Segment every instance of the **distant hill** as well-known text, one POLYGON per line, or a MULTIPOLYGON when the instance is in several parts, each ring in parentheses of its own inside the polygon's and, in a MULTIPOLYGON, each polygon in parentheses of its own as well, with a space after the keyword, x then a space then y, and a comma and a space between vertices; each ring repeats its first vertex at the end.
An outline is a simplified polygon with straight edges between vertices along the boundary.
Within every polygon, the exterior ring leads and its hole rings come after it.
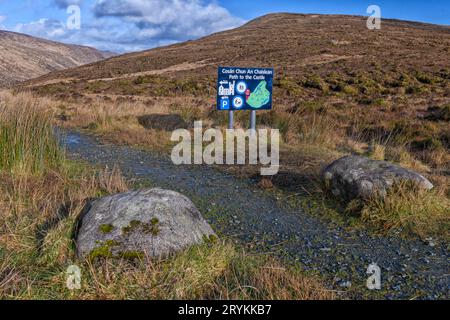
MULTIPOLYGON (((256 19, 236 29, 218 33, 196 40, 136 53, 131 53, 72 69, 54 72, 28 82, 23 85, 43 93, 71 94, 77 96, 84 93, 95 94, 140 95, 203 94, 214 95, 215 81, 218 66, 274 67, 277 79, 275 83, 277 89, 275 98, 296 100, 318 96, 325 86, 333 91, 357 91, 362 95, 373 90, 381 94, 402 86, 406 91, 414 91, 416 87, 425 86, 436 77, 442 77, 445 81, 450 73, 450 27, 406 21, 383 19, 381 30, 368 30, 366 26, 367 17, 338 15, 271 14, 256 19)), ((442 90, 446 82, 440 82, 442 90)))
MULTIPOLYGON (((121 103, 139 101, 148 106, 168 105, 172 111, 185 107, 190 119, 198 119, 193 104, 201 110, 209 110, 208 117, 216 123, 225 123, 225 115, 214 111, 218 66, 261 67, 272 67, 276 70, 273 85, 273 111, 259 111, 258 124, 279 128, 287 141, 339 141, 340 137, 356 143, 352 146, 339 146, 339 152, 365 152, 366 146, 391 144, 394 139, 402 147, 386 151, 386 159, 405 162, 416 169, 416 159, 420 159, 440 172, 448 172, 450 165, 450 127, 447 122, 450 106, 450 27, 413 22, 383 19, 380 30, 369 30, 366 25, 367 17, 331 15, 272 14, 254 20, 236 29, 218 33, 196 40, 136 53, 130 53, 72 69, 57 71, 21 84, 16 88, 78 105, 96 114, 97 102, 103 102, 120 108, 112 108, 119 114, 126 114, 131 105, 121 103), (411 150, 413 157, 404 150, 411 150)), ((239 112, 239 117, 245 117, 243 112, 239 112)), ((62 118, 67 118, 65 109, 62 118)))
POLYGON ((41 76, 50 72, 74 67, 102 60, 113 55, 110 53, 104 53, 89 47, 74 45, 69 45, 37 38, 22 34, 0 30, 0 87, 7 86, 26 80, 41 76))

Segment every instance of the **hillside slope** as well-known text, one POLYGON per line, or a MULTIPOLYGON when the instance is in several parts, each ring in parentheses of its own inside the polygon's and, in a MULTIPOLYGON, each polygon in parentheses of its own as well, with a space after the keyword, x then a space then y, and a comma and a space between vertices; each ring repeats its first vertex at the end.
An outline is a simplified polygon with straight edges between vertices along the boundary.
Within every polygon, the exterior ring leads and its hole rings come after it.
MULTIPOLYGON (((60 119, 78 119, 83 126, 96 127, 92 116, 102 111, 98 104, 105 104, 106 118, 116 116, 119 128, 124 129, 124 121, 166 107, 171 112, 179 112, 189 122, 202 117, 218 125, 225 124, 224 113, 212 112, 215 103, 217 66, 275 67, 273 99, 274 110, 268 112, 260 111, 257 123, 280 129, 283 139, 290 144, 321 141, 326 147, 346 152, 371 152, 370 145, 380 144, 389 149, 383 158, 407 163, 414 168, 419 166, 418 158, 437 173, 447 175, 450 170, 450 128, 448 124, 450 105, 450 27, 404 21, 383 19, 381 30, 369 30, 366 26, 367 17, 327 15, 271 14, 254 20, 236 29, 211 35, 201 39, 141 52, 128 54, 72 69, 54 72, 22 84, 15 89, 30 91, 43 96, 51 96, 68 104, 73 102, 78 107, 62 108, 60 119), (123 101, 144 103, 145 108, 122 105, 123 101)), ((146 136, 142 133, 127 132, 125 142, 146 136)), ((238 112, 235 120, 242 126, 246 126, 245 112, 238 112)), ((112 135, 120 136, 118 130, 111 126, 112 135)), ((140 125, 132 122, 132 129, 140 125)), ((104 126, 105 120, 97 126, 104 126)))
POLYGON ((75 45, 69 45, 37 38, 22 34, 0 30, 0 87, 11 85, 16 83, 43 75, 52 71, 70 68, 97 61, 104 59, 109 56, 93 48, 75 45))
POLYGON ((346 77, 359 72, 371 72, 370 78, 383 73, 420 71, 436 73, 449 66, 450 42, 450 27, 394 20, 383 20, 382 29, 373 31, 367 30, 365 17, 331 15, 271 14, 254 20, 239 28, 219 33, 197 40, 137 53, 127 54, 94 64, 53 73, 31 82, 27 85, 36 86, 70 79, 74 89, 102 92, 132 94, 149 93, 146 89, 155 89, 155 78, 167 77, 173 79, 188 79, 196 83, 214 85, 214 79, 218 65, 274 67, 279 78, 292 78, 296 81, 301 80, 308 74, 325 75, 333 71, 346 77), (122 89, 118 90, 112 83, 87 86, 87 81, 99 80, 106 82, 121 79, 122 89), (130 93, 123 89, 124 79, 138 79, 129 84, 130 93))

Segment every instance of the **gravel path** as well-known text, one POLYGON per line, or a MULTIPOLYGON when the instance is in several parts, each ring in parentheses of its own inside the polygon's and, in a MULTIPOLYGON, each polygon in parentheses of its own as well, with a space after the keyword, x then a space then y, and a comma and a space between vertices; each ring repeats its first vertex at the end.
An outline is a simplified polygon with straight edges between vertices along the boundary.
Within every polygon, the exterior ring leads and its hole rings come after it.
POLYGON ((127 177, 144 181, 148 179, 153 185, 178 191, 190 197, 218 233, 230 237, 264 252, 273 252, 299 262, 303 269, 323 275, 331 288, 342 291, 348 291, 354 298, 377 298, 400 299, 411 298, 434 299, 449 299, 449 260, 448 247, 444 244, 435 244, 394 238, 376 237, 360 231, 349 232, 328 224, 298 209, 289 208, 263 190, 255 188, 255 182, 240 179, 207 166, 174 166, 169 157, 138 150, 128 147, 103 144, 93 137, 74 132, 67 132, 65 142, 69 158, 84 160, 92 164, 111 165, 118 164, 127 177), (367 276, 366 271, 370 263, 377 263, 381 270, 381 290, 368 290, 365 286, 367 276))

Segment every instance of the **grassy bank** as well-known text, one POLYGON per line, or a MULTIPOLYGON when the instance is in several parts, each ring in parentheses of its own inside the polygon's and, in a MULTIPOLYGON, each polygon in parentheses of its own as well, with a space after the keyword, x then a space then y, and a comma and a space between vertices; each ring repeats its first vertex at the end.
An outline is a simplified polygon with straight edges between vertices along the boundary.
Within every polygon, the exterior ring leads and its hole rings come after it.
POLYGON ((58 168, 64 161, 64 157, 58 145, 58 141, 54 138, 51 124, 53 120, 53 115, 42 100, 36 100, 31 99, 26 95, 21 94, 17 97, 12 97, 8 95, 2 96, 0 103, 0 170, 4 170, 13 172, 17 175, 37 174, 42 173, 49 168, 58 168))
POLYGON ((143 259, 130 261, 109 259, 89 261, 79 261, 75 255, 74 244, 74 226, 83 208, 91 198, 127 190, 127 183, 116 168, 99 170, 66 160, 52 129, 55 103, 45 99, 38 100, 27 94, 12 95, 1 93, 0 105, 0 299, 228 299, 333 299, 336 295, 324 287, 319 280, 305 275, 295 268, 287 266, 271 257, 246 253, 242 249, 223 240, 193 247, 172 257, 162 260, 143 259), (72 291, 67 288, 67 268, 74 264, 81 268, 81 289, 72 291))
MULTIPOLYGON (((280 172, 275 176, 260 182, 260 186, 267 189, 274 188, 284 193, 290 201, 294 198, 300 202, 306 197, 313 203, 330 204, 311 211, 322 212, 321 215, 349 226, 363 226, 382 234, 400 233, 410 236, 431 237, 447 237, 445 229, 450 219, 448 205, 450 197, 450 153, 448 147, 448 127, 445 118, 446 107, 429 109, 424 116, 419 116, 412 110, 408 110, 409 123, 395 117, 396 110, 387 110, 383 103, 362 107, 351 103, 345 108, 334 103, 332 97, 318 98, 313 101, 301 101, 293 105, 280 105, 274 110, 258 113, 259 127, 279 128, 281 136, 280 172), (390 194, 388 203, 375 198, 372 202, 341 204, 321 189, 320 173, 323 166, 346 154, 364 155, 373 159, 390 161, 419 172, 431 180, 435 186, 435 190, 410 199, 421 199, 421 206, 409 206, 406 198, 398 194, 390 194), (424 219, 429 227, 423 228, 424 219)), ((84 103, 76 102, 67 103, 40 97, 46 106, 54 112, 57 124, 64 127, 81 129, 114 143, 123 144, 165 153, 169 153, 174 143, 170 141, 171 129, 179 123, 180 127, 192 125, 195 120, 202 120, 205 129, 213 127, 225 129, 226 113, 215 111, 196 96, 154 97, 126 97, 110 95, 84 98, 84 103)), ((218 168, 243 177, 254 177, 259 175, 257 166, 218 166, 218 168)), ((236 128, 246 128, 249 120, 246 111, 235 114, 236 128)))

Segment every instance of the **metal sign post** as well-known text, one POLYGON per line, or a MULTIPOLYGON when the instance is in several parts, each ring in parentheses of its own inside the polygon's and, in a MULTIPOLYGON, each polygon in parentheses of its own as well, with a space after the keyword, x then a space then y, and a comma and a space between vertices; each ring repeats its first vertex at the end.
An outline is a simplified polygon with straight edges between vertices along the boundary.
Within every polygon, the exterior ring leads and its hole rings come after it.
POLYGON ((251 110, 250 119, 250 133, 252 136, 256 134, 256 110, 251 110))
POLYGON ((228 129, 234 129, 234 112, 231 110, 229 110, 229 114, 228 129))

